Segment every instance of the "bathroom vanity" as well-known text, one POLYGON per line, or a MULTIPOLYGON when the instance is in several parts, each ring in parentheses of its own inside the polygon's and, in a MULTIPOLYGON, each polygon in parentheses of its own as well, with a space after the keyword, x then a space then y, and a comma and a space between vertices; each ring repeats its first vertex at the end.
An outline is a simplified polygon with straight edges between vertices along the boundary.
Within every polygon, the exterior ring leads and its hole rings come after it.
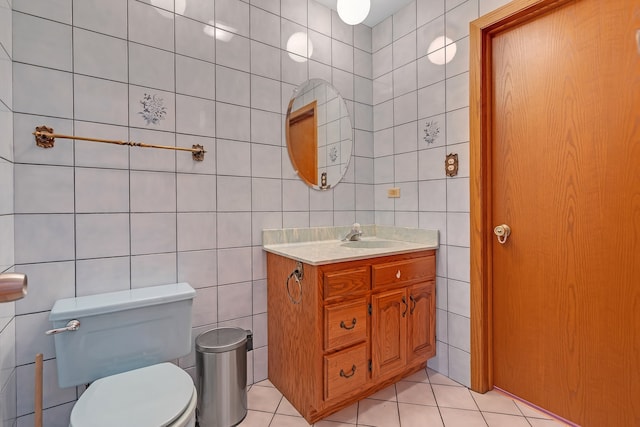
MULTIPOLYGON (((429 358, 435 355, 435 250, 437 246, 437 232, 426 230, 412 230, 393 227, 365 226, 365 238, 358 242, 344 242, 336 237, 346 234, 343 227, 325 228, 324 239, 312 240, 313 236, 289 236, 276 243, 266 243, 268 280, 268 341, 269 379, 307 420, 312 423, 365 397, 423 368, 429 358), (403 236, 414 241, 399 240, 403 236)), ((271 239, 263 234, 267 242, 271 239)))

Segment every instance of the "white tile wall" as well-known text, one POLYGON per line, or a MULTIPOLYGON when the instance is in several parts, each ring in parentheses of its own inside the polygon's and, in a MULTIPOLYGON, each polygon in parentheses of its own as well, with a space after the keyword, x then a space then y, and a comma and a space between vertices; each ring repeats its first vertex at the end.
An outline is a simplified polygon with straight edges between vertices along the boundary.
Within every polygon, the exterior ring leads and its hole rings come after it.
POLYGON ((142 45, 137 43, 128 42, 129 64, 129 83, 167 91, 175 91, 175 82, 174 65, 175 55, 171 52, 155 48, 142 45))
MULTIPOLYGON (((14 185, 2 187, 0 199, 15 200, 15 206, 0 212, 2 235, 15 235, 15 245, 0 245, 0 266, 25 270, 37 295, 5 310, 0 335, 0 355, 16 352, 20 359, 1 366, 0 405, 21 427, 32 424, 32 360, 36 351, 52 352, 42 340, 15 342, 15 331, 46 327, 46 314, 55 299, 185 280, 198 289, 193 317, 194 335, 221 324, 254 328, 256 347, 249 360, 250 381, 266 378, 266 270, 259 231, 264 228, 373 222, 440 229, 442 246, 438 255, 438 354, 430 366, 464 383, 469 381, 468 272, 468 21, 504 3, 500 0, 416 0, 372 29, 347 26, 331 11, 311 0, 224 0, 191 2, 176 16, 171 0, 159 8, 138 0, 12 0, 0 0, 0 122, 0 173, 15 175, 14 185), (310 191, 293 173, 283 142, 282 123, 291 91, 309 76, 322 76, 340 90, 351 111, 355 137, 352 159, 342 184, 327 192, 310 191), (62 141, 49 151, 34 146, 30 133, 38 124, 53 126, 56 132, 177 146, 205 145, 205 162, 194 162, 188 153, 62 141), (433 66, 426 56, 430 36, 444 33, 456 41, 457 57, 447 66, 433 66), (287 39, 295 32, 308 33, 315 48, 309 61, 295 62, 286 51, 287 39), (443 155, 455 149, 461 162, 459 178, 444 178, 443 155), (435 121, 441 130, 433 145, 423 141, 425 120, 435 121), (386 198, 387 186, 400 186, 402 197, 396 200, 386 198), (144 115, 145 94, 158 110, 144 115), (53 286, 49 277, 60 278, 53 286)), ((55 381, 55 359, 45 363, 45 401, 47 426, 66 425, 76 389, 58 390, 55 381)), ((181 359, 179 364, 193 374, 194 353, 181 359)))
POLYGON ((177 247, 178 251, 204 250, 215 247, 217 227, 216 226, 216 214, 207 212, 190 212, 188 213, 178 213, 177 218, 177 230, 178 236, 177 247))
POLYGON ((128 1, 128 40, 147 45, 170 51, 174 51, 174 15, 163 11, 151 5, 136 1, 128 1))
MULTIPOLYGON (((2 184, 0 188, 0 253, 0 273, 16 271, 14 267, 15 259, 14 231, 15 227, 15 190, 13 137, 14 95, 12 72, 13 54, 13 35, 12 10, 16 2, 0 1, 0 125, 2 130, 0 136, 0 176, 2 184)), ((16 410, 17 388, 16 377, 16 303, 0 303, 0 427, 11 427, 15 425, 17 415, 16 410)), ((24 40, 28 44, 30 40, 24 40)))
MULTIPOLYGON (((11 5, 12 3, 14 10, 35 15, 36 16, 47 17, 52 20, 67 24, 71 24, 72 10, 71 0, 13 0, 13 2, 7 2, 11 5)), ((99 3, 94 1, 90 3, 99 3)))
MULTIPOLYGON (((75 243, 76 259, 82 259, 129 255, 130 251, 129 246, 130 239, 129 234, 129 215, 124 213, 110 214, 101 214, 77 214, 75 217, 75 225, 76 239, 75 243)), ((62 259, 73 259, 73 256, 68 256, 62 259)), ((33 241, 24 243, 34 245, 33 241)))
POLYGON ((208 25, 210 21, 204 23, 191 20, 181 16, 175 16, 175 52, 183 55, 210 62, 215 62, 215 36, 216 30, 212 25, 208 25))
MULTIPOLYGON (((73 297, 73 288, 76 296, 82 296, 129 289, 131 285, 131 259, 127 256, 120 257, 100 258, 81 260, 76 260, 75 265, 75 284, 73 278, 64 282, 65 286, 71 286, 72 288, 69 297, 73 297)), ((50 309, 54 301, 51 301, 47 308, 50 309)))
POLYGON ((185 281, 191 284, 192 287, 199 288, 213 286, 217 285, 217 268, 216 257, 217 255, 215 250, 203 250, 201 251, 178 252, 178 281, 185 281))
POLYGON ((216 135, 216 104, 214 101, 188 96, 176 94, 175 126, 176 131, 180 133, 204 136, 212 136, 216 135))
POLYGON ((73 63, 75 72, 81 74, 124 82, 128 80, 127 44, 125 40, 75 27, 73 31, 73 38, 74 42, 73 47, 73 63))
POLYGON ((65 261, 61 262, 52 262, 46 263, 17 265, 15 270, 26 274, 28 278, 28 292, 29 297, 16 302, 16 314, 20 315, 30 313, 50 310, 53 304, 57 299, 70 297, 74 296, 76 290, 75 283, 75 270, 73 261, 65 261), (49 278, 55 277, 56 281, 53 284, 49 278))
MULTIPOLYGON (((73 0, 73 23, 75 27, 87 29, 95 32, 112 36, 122 39, 126 39, 128 26, 127 7, 128 3, 127 0, 113 0, 108 3, 98 0, 73 0)), ((65 3, 65 5, 71 6, 68 1, 62 0, 57 0, 53 2, 40 1, 36 3, 48 3, 52 4, 52 9, 54 3, 65 3)), ((44 13, 37 11, 34 13, 39 16, 52 16, 48 13, 44 13)), ((29 0, 23 0, 19 3, 35 3, 29 0)), ((70 24, 72 19, 63 22, 70 24)), ((71 10, 69 10, 69 18, 71 15, 71 10)))
POLYGON ((12 60, 71 72, 72 66, 72 35, 70 26, 47 19, 43 19, 15 11, 13 15, 14 55, 12 60))
POLYGON ((127 85, 123 83, 117 82, 75 74, 73 84, 73 98, 74 118, 80 120, 105 123, 126 126, 128 122, 127 116, 128 92, 127 85))
POLYGON ((227 29, 232 32, 249 38, 249 4, 235 0, 217 0, 215 3, 215 17, 216 25, 222 28, 227 29))
MULTIPOLYGON (((76 168, 75 171, 75 211, 79 213, 104 213, 129 212, 129 202, 128 191, 130 183, 129 174, 126 170, 103 169, 87 168, 76 168)), ((70 189, 74 187, 67 184, 66 187, 70 189)))
POLYGON ((72 74, 61 71, 17 63, 13 63, 13 70, 13 108, 13 112, 26 112, 30 114, 36 114, 68 118, 72 118, 73 105, 72 74), (37 98, 34 94, 38 94, 37 98))
POLYGON ((67 260, 74 259, 74 221, 73 214, 21 214, 15 216, 15 264, 67 260))
POLYGON ((137 288, 151 286, 160 283, 174 283, 177 272, 177 267, 176 254, 173 252, 167 253, 133 256, 131 258, 131 288, 137 288))
MULTIPOLYGON (((470 372, 469 333, 469 185, 468 58, 469 52, 468 23, 480 15, 506 3, 501 0, 415 0, 372 29, 372 50, 374 153, 374 197, 376 222, 403 225, 417 224, 424 228, 437 228, 440 232, 441 247, 438 252, 437 275, 437 356, 428 363, 431 367, 465 384, 469 384, 470 372), (434 65, 427 56, 431 41, 444 34, 455 42, 456 56, 447 65, 434 65), (443 164, 446 153, 457 152, 460 164, 458 177, 446 178, 443 164), (387 199, 386 189, 392 186, 401 187, 401 199, 387 199), (432 143, 425 141, 426 123, 439 130, 432 143)), ((451 52, 453 44, 443 48, 451 52)))

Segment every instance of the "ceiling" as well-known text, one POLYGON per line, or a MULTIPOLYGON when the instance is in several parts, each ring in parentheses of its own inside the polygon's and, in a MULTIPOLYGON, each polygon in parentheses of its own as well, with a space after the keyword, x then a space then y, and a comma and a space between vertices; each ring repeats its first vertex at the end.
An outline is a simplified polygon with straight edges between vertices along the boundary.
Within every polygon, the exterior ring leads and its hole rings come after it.
MULTIPOLYGON (((413 0, 371 0, 371 6, 369 14, 363 23, 370 27, 374 27, 374 26, 401 9, 413 0)), ((316 0, 317 2, 326 6, 336 11, 337 0, 316 0)))

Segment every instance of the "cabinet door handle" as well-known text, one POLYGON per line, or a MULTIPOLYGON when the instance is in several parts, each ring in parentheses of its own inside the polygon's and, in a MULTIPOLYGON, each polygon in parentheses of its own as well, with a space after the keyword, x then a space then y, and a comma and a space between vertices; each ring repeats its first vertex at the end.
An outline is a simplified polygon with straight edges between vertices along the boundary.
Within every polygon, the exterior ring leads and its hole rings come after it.
POLYGON ((347 330, 351 330, 355 328, 356 322, 357 321, 356 318, 353 318, 351 324, 351 326, 347 326, 344 321, 341 321, 340 326, 342 328, 347 330))
POLYGON ((349 378, 351 377, 355 374, 356 370, 356 366, 354 365, 352 365, 351 372, 349 373, 345 373, 343 369, 340 370, 340 376, 344 378, 349 378))
POLYGON ((412 302, 412 306, 410 310, 410 314, 413 315, 415 309, 417 304, 416 300, 413 295, 410 295, 410 301, 412 302))
POLYGON ((402 296, 402 302, 405 306, 405 308, 402 314, 402 317, 405 317, 408 309, 408 305, 406 301, 406 296, 402 296))

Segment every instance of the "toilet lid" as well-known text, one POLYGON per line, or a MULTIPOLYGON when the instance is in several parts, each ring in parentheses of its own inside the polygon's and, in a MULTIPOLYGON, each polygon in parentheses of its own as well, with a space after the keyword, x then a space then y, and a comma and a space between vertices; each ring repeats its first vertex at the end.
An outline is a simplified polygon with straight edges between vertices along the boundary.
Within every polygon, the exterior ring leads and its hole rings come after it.
POLYGON ((192 379, 185 371, 170 363, 161 363, 97 380, 84 392, 72 410, 70 421, 70 427, 82 427, 86 426, 97 427, 165 427, 179 417, 187 407, 193 396, 194 388, 192 379))

